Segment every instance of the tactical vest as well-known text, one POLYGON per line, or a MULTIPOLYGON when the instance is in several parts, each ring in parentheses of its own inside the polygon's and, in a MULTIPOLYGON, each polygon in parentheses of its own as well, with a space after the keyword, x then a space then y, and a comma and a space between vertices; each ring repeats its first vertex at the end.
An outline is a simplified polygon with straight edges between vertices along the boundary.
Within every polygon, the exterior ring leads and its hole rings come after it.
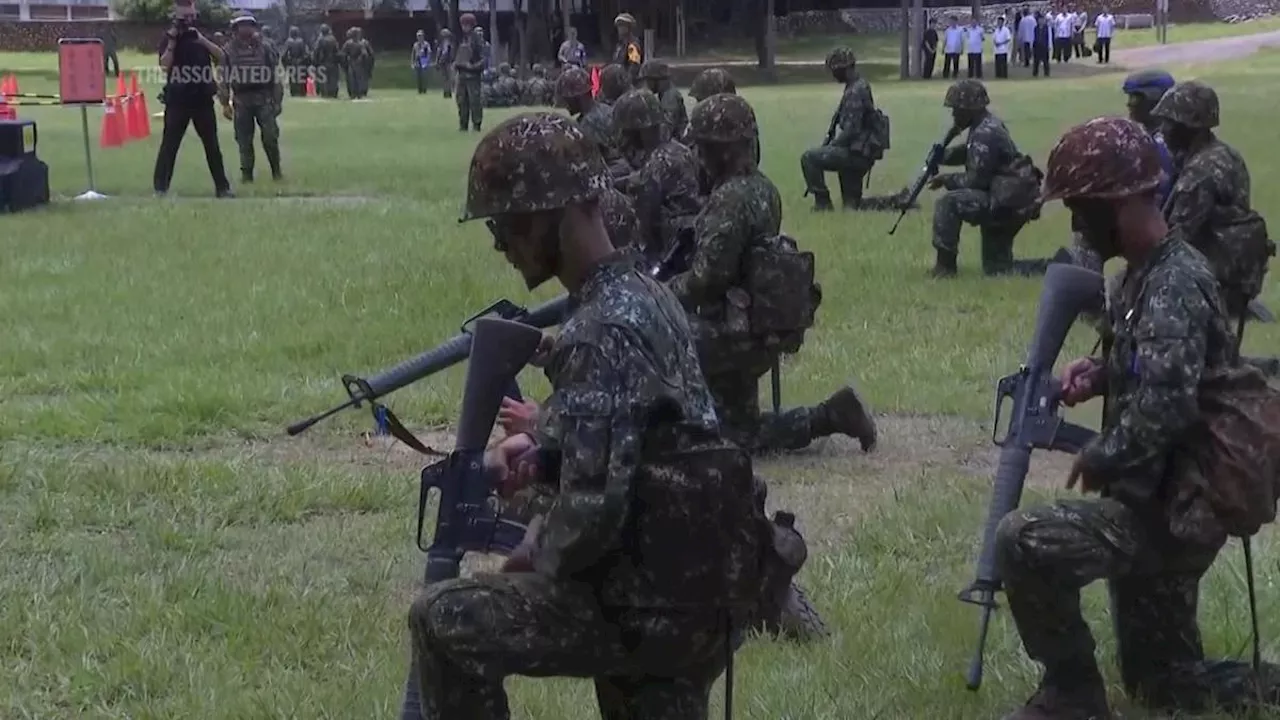
POLYGON ((275 67, 269 63, 267 48, 264 44, 232 43, 228 49, 229 60, 228 67, 230 75, 228 82, 232 90, 239 93, 268 90, 275 83, 275 67))

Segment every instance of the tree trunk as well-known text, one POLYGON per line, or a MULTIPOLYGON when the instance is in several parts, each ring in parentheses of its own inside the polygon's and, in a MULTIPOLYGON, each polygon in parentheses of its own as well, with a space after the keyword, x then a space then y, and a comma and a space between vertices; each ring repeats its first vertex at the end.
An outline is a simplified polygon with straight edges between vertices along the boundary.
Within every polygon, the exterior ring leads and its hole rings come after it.
POLYGON ((437 35, 442 28, 449 27, 448 15, 444 6, 443 0, 431 0, 430 5, 433 20, 437 35))
POLYGON ((489 32, 491 47, 491 62, 494 68, 501 63, 501 59, 498 26, 498 16, 496 8, 496 4, 497 0, 487 0, 487 7, 489 14, 489 32))
POLYGON ((559 0, 559 7, 560 7, 563 36, 566 40, 568 38, 569 30, 571 27, 571 0, 559 0))
POLYGON ((981 22, 983 17, 982 10, 982 4, 981 0, 972 0, 971 7, 971 16, 981 22))
POLYGON ((459 8, 459 0, 447 0, 448 26, 455 38, 454 45, 457 46, 461 39, 461 31, 458 19, 460 15, 459 8))

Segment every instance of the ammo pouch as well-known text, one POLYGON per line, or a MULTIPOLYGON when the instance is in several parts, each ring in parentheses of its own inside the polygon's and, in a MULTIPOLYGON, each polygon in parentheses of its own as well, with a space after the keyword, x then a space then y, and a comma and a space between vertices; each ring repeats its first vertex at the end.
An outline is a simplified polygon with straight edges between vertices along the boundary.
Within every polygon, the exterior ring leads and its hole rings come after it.
POLYGON ((751 335, 767 348, 786 353, 798 352, 804 332, 814 325, 816 311, 822 300, 821 288, 815 281, 815 262, 813 253, 799 251, 795 240, 784 233, 767 238, 750 247, 746 255, 745 288, 750 303, 746 309, 751 335))
POLYGON ((1257 296, 1263 288, 1270 258, 1276 254, 1276 244, 1269 237, 1265 221, 1256 211, 1232 207, 1217 206, 1211 211, 1208 223, 1210 240, 1205 247, 1198 247, 1205 255, 1222 289, 1222 295, 1228 306, 1227 311, 1235 317, 1245 313, 1245 304, 1257 296))
POLYGON ((990 209, 993 214, 1020 210, 1036 205, 1038 201, 1043 174, 1035 165, 1033 160, 1028 155, 1020 155, 992 179, 990 190, 990 209))

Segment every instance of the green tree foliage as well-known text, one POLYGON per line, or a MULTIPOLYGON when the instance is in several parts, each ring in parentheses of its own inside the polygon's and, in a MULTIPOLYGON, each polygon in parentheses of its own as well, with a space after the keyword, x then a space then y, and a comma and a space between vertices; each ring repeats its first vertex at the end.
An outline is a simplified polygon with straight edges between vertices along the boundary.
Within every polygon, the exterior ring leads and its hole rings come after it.
MULTIPOLYGON (((160 24, 167 23, 172 14, 173 0, 114 0, 115 11, 124 19, 135 22, 160 24)), ((209 27, 223 26, 229 23, 233 13, 225 0, 196 0, 195 3, 199 16, 198 24, 209 27)))

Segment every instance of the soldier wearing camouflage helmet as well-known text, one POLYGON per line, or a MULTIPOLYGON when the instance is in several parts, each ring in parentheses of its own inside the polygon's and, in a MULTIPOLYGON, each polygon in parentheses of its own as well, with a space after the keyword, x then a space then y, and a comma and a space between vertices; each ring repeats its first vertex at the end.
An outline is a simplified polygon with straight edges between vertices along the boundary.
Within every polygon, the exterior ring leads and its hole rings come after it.
POLYGON ((546 78, 545 66, 535 63, 531 69, 532 77, 524 84, 522 99, 523 104, 529 106, 546 106, 551 105, 551 99, 552 87, 546 78))
POLYGON ((726 69, 716 67, 703 70, 695 77, 690 87, 690 94, 697 103, 713 95, 723 93, 736 94, 736 84, 731 74, 726 69))
MULTIPOLYGON (((1008 716, 1008 720, 1110 719, 1106 686, 1096 662, 1094 640, 1080 610, 1080 588, 1098 579, 1108 580, 1122 683, 1131 698, 1164 714, 1198 713, 1216 704, 1219 709, 1238 710, 1259 698, 1280 700, 1274 682, 1263 682, 1245 662, 1206 660, 1196 619, 1199 583, 1227 538, 1222 526, 1200 503, 1169 502, 1169 498, 1196 498, 1205 479, 1187 453, 1201 415, 1198 403, 1202 381, 1235 366, 1235 339, 1212 273, 1201 254, 1169 232, 1156 199, 1162 170, 1155 142, 1142 126, 1123 118, 1099 118, 1070 129, 1050 152, 1043 191, 1044 202, 1061 199, 1103 258, 1124 257, 1129 272, 1110 312, 1117 334, 1103 357, 1080 358, 1066 366, 1061 379, 1064 404, 1071 406, 1105 395, 1103 428, 1078 454, 1066 485, 1101 497, 1020 509, 1003 518, 997 530, 997 560, 1012 616, 1029 657, 1045 666, 1039 689, 1024 707, 1008 716)), ((1263 672, 1273 679, 1278 668, 1267 664, 1263 672)))
POLYGON ((324 98, 337 99, 339 90, 340 59, 340 46, 331 29, 327 24, 322 24, 312 54, 317 76, 317 94, 324 98))
POLYGON ((620 154, 617 130, 613 120, 611 107, 597 102, 593 99, 590 76, 581 68, 571 66, 563 69, 556 83, 556 96, 559 103, 575 116, 584 133, 596 143, 611 172, 615 177, 627 174, 631 170, 620 154))
POLYGON ((669 67, 665 62, 650 60, 643 64, 640 71, 640 77, 649 90, 657 96, 665 113, 672 137, 680 138, 685 135, 688 123, 688 116, 683 96, 672 84, 669 67))
POLYGON ((350 99, 357 100, 365 99, 368 93, 374 61, 371 45, 364 39, 361 28, 353 27, 349 29, 347 38, 340 51, 340 57, 346 71, 347 87, 347 92, 350 99))
POLYGON ((613 20, 618 39, 614 49, 611 62, 623 67, 627 74, 630 83, 633 87, 639 85, 639 71, 644 61, 644 53, 640 42, 636 35, 636 19, 629 13, 621 13, 613 20))
POLYGON ((933 245, 937 252, 937 260, 931 274, 936 278, 954 277, 957 270, 956 263, 961 228, 964 223, 977 225, 981 233, 983 272, 989 276, 1016 273, 1029 275, 1042 274, 1048 263, 1047 259, 1014 261, 1012 247, 1017 234, 1027 222, 1039 216, 1038 190, 1041 174, 1029 157, 1020 153, 1004 123, 988 110, 989 100, 985 86, 979 80, 963 79, 950 86, 943 104, 952 111, 954 126, 950 137, 967 130, 966 144, 946 149, 941 165, 964 165, 964 172, 938 175, 929 181, 928 188, 947 191, 935 202, 933 224, 933 245))
POLYGON ((277 120, 282 111, 283 87, 278 70, 280 57, 275 48, 259 38, 255 17, 242 10, 231 21, 233 36, 224 51, 223 62, 219 69, 221 80, 218 86, 218 96, 225 117, 233 122, 240 158, 242 183, 252 183, 254 179, 255 161, 254 135, 260 129, 263 148, 274 180, 283 180, 279 142, 280 132, 277 120))
POLYGON ((505 679, 509 675, 592 677, 609 691, 597 694, 602 717, 624 717, 640 706, 652 717, 704 716, 712 683, 722 671, 731 625, 757 602, 769 522, 756 498, 749 456, 720 437, 712 400, 702 376, 688 322, 672 293, 640 269, 633 254, 615 250, 604 231, 596 200, 611 181, 594 142, 563 114, 525 113, 504 121, 479 143, 471 162, 464 219, 487 218, 510 231, 496 247, 532 289, 554 277, 570 292, 571 308, 547 354, 546 372, 552 388, 535 432, 508 437, 492 448, 485 461, 508 489, 531 483, 544 484, 558 495, 546 514, 531 524, 524 542, 509 557, 501 574, 479 574, 428 585, 414 599, 409 618, 424 719, 506 717, 505 679), (516 461, 536 449, 560 457, 556 476, 516 461))
POLYGON ((459 116, 459 130, 465 132, 468 128, 468 122, 479 133, 483 119, 484 100, 482 96, 482 77, 487 61, 483 37, 476 34, 476 19, 472 13, 463 13, 459 18, 461 37, 455 56, 453 66, 456 77, 455 95, 459 116))
POLYGON ((456 48, 451 30, 443 27, 439 32, 435 48, 434 64, 441 77, 441 83, 443 87, 443 98, 448 99, 452 98, 455 81, 453 64, 456 56, 456 48))
POLYGON ((856 70, 856 61, 852 49, 841 47, 832 50, 827 57, 826 64, 834 79, 844 85, 844 90, 823 145, 804 152, 799 160, 806 185, 805 195, 814 194, 814 211, 828 211, 834 209, 825 179, 825 172, 837 172, 844 209, 893 209, 893 202, 882 198, 863 200, 863 180, 874 164, 888 148, 888 119, 876 109, 870 85, 856 70))
POLYGON ((613 121, 619 132, 621 151, 635 171, 616 179, 615 185, 631 197, 640 223, 643 252, 651 262, 661 259, 679 234, 691 231, 693 220, 700 210, 697 162, 690 150, 670 137, 666 115, 657 96, 648 90, 632 90, 621 97, 613 107, 613 121))
POLYGON ((626 92, 632 89, 632 83, 627 71, 623 66, 615 64, 608 64, 600 71, 600 91, 595 101, 602 104, 611 105, 626 92))
POLYGON ((297 26, 289 27, 288 35, 281 58, 288 77, 290 96, 295 97, 306 97, 306 80, 308 69, 311 64, 311 53, 297 26))

